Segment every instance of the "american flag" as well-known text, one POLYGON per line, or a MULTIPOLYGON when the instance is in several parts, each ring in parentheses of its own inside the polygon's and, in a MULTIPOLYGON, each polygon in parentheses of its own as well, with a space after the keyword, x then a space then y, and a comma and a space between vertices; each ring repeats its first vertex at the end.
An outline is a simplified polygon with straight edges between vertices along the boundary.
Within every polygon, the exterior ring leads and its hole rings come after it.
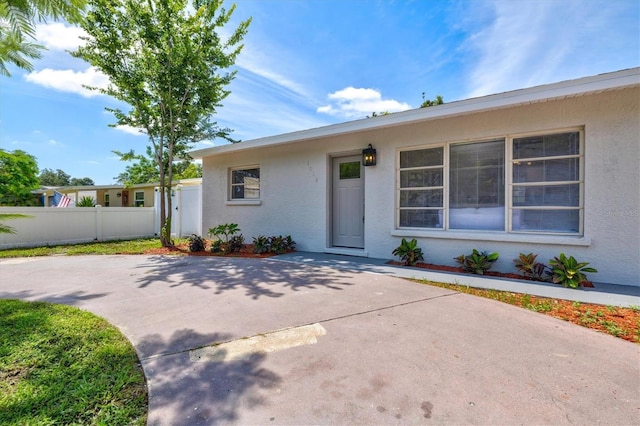
POLYGON ((63 194, 58 192, 59 191, 54 191, 53 199, 51 204, 55 207, 68 207, 72 200, 70 198, 63 194))

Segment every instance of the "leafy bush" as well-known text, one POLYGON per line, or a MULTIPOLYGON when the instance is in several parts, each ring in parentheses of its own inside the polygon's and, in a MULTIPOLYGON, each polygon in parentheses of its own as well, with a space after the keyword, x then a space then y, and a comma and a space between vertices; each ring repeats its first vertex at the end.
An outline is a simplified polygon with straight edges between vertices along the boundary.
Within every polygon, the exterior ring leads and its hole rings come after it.
POLYGON ((547 269, 546 265, 536 261, 537 254, 530 253, 528 254, 520 253, 518 258, 514 259, 515 267, 526 276, 532 279, 542 281, 540 280, 544 280, 544 274, 546 269, 547 269))
POLYGON ((202 237, 195 234, 193 234, 188 238, 189 246, 189 251, 192 252, 198 252, 205 251, 205 242, 203 238, 202 237))
POLYGON ((238 253, 243 249, 245 245, 244 242, 244 238, 242 234, 238 235, 235 235, 231 237, 226 245, 227 252, 232 253, 238 253))
POLYGON ((95 200, 91 197, 88 196, 84 196, 76 203, 76 207, 94 207, 97 205, 96 204, 95 200))
POLYGON ((413 266, 420 260, 424 260, 423 250, 417 246, 417 241, 414 237, 410 242, 403 238, 400 245, 395 249, 393 250, 392 254, 396 256, 400 257, 406 266, 413 266))
POLYGON ((224 246, 223 248, 224 243, 219 239, 212 241, 210 247, 210 252, 213 253, 219 254, 224 252, 224 246))
POLYGON ((261 236, 253 237, 253 253, 260 254, 268 253, 270 249, 269 240, 266 236, 265 236, 259 235, 261 236))
POLYGON ((232 223, 222 224, 208 230, 208 234, 215 237, 220 240, 224 237, 224 242, 228 243, 231 237, 237 233, 241 231, 238 224, 232 223))
POLYGON ((290 235, 284 236, 279 235, 268 237, 262 236, 254 237, 253 240, 254 247, 253 252, 258 254, 269 253, 281 254, 295 249, 295 243, 290 235))
POLYGON ((492 267, 494 262, 498 260, 499 256, 498 252, 489 253, 486 251, 480 252, 474 248, 473 251, 470 255, 465 255, 463 254, 453 259, 459 263, 464 271, 480 275, 482 275, 492 267))
POLYGON ((595 268, 587 267, 588 262, 578 262, 573 256, 567 257, 564 253, 560 253, 560 255, 550 260, 551 270, 552 282, 562 284, 564 287, 577 288, 584 282, 588 280, 584 272, 594 273, 598 272, 595 268))

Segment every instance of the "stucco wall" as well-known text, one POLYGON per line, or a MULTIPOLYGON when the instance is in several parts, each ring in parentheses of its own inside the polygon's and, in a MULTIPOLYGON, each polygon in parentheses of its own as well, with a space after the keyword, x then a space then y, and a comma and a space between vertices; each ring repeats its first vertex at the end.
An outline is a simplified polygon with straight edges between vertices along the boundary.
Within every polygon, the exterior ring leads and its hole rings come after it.
POLYGON ((374 167, 363 168, 365 177, 365 250, 371 257, 392 258, 391 252, 403 237, 417 237, 428 262, 453 264, 452 258, 473 248, 499 252, 501 256, 494 269, 505 271, 513 271, 513 259, 521 252, 539 252, 539 260, 545 261, 562 252, 592 264, 600 272, 591 276, 594 281, 640 286, 640 113, 639 108, 640 88, 607 92, 463 116, 272 147, 259 148, 237 153, 226 153, 204 159, 203 200, 203 232, 220 223, 234 222, 239 224, 247 240, 256 235, 291 234, 300 250, 323 251, 328 247, 329 218, 327 212, 330 191, 329 170, 331 156, 359 152, 370 143, 378 150, 378 164, 374 167), (585 131, 584 237, 539 236, 452 231, 411 232, 395 230, 396 173, 398 150, 407 147, 501 137, 517 133, 550 131, 581 126, 585 131), (230 205, 227 201, 227 177, 229 167, 259 165, 261 169, 261 205, 230 205))

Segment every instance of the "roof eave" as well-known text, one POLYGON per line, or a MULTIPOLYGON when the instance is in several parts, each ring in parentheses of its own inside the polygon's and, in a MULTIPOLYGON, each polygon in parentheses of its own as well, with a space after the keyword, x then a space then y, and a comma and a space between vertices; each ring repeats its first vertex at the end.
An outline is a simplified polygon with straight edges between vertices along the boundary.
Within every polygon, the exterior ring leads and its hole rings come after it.
POLYGON ((452 102, 426 108, 420 108, 392 114, 342 123, 251 140, 244 142, 191 151, 190 155, 194 158, 202 158, 214 155, 310 140, 419 122, 458 116, 534 103, 554 100, 640 85, 640 67, 555 83, 452 102))

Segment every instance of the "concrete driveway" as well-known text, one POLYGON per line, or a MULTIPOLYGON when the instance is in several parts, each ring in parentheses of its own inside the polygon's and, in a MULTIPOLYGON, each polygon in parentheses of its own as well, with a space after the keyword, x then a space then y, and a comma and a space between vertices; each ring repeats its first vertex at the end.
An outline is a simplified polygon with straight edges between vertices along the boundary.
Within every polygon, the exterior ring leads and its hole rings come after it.
POLYGON ((542 315, 497 302, 377 274, 271 260, 194 257, 130 256, 51 257, 0 260, 0 298, 43 300, 77 306, 109 319, 132 341, 142 362, 149 386, 149 425, 234 424, 512 424, 640 424, 640 346, 542 315))

